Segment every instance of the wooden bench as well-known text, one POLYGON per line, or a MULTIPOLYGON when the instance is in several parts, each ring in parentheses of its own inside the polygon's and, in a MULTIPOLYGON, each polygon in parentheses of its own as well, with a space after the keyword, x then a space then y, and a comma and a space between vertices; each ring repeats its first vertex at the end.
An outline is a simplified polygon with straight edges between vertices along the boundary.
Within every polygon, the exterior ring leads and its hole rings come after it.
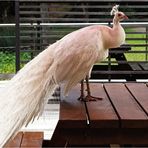
POLYGON ((141 70, 147 71, 148 69, 148 63, 142 62, 138 63, 131 63, 129 64, 133 70, 137 71, 139 70, 143 71, 141 70))
POLYGON ((90 102, 81 102, 77 100, 80 94, 80 88, 78 85, 72 90, 67 98, 63 97, 60 104, 60 118, 53 136, 51 141, 44 141, 43 145, 46 146, 93 146, 111 144, 119 144, 121 145, 126 144, 139 145, 148 144, 148 86, 144 83, 105 83, 103 84, 97 83, 95 84, 91 84, 92 91, 94 96, 98 96, 104 98, 102 101, 90 102))
POLYGON ((24 147, 23 148, 27 147, 30 148, 36 147, 34 148, 40 148, 42 147, 43 137, 43 133, 41 132, 21 132, 19 133, 18 133, 16 137, 12 140, 9 141, 5 146, 5 148, 9 148, 13 147, 18 148, 24 147))
POLYGON ((106 61, 101 63, 103 64, 98 64, 94 65, 92 72, 91 78, 94 79, 107 79, 111 78, 116 79, 126 79, 128 81, 135 80, 133 81, 137 80, 131 76, 124 74, 125 75, 121 74, 113 74, 112 71, 117 71, 117 72, 121 71, 125 72, 127 71, 131 71, 135 70, 131 68, 131 66, 126 57, 125 54, 126 53, 129 51, 131 51, 131 46, 127 45, 129 44, 124 44, 119 47, 110 49, 109 52, 108 60, 108 64, 104 64, 106 63, 106 61), (117 60, 113 62, 115 62, 113 66, 112 60, 114 59, 117 60))

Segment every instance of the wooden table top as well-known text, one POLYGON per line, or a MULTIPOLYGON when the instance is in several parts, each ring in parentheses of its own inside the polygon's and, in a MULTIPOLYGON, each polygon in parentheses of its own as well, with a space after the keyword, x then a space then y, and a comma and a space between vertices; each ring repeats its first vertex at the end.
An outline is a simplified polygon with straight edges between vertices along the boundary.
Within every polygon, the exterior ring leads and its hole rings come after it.
POLYGON ((79 84, 71 90, 68 96, 69 97, 62 97, 62 99, 60 105, 60 122, 63 128, 79 128, 83 127, 84 128, 90 126, 88 127, 95 128, 148 128, 148 87, 146 83, 92 83, 91 86, 92 95, 95 96, 102 97, 103 99, 102 101, 98 101, 88 102, 85 103, 77 100, 77 99, 80 95, 80 86, 79 84))
POLYGON ((5 148, 21 148, 21 147, 25 148, 29 147, 27 148, 34 148, 32 147, 36 148, 40 148, 42 147, 43 137, 43 132, 20 132, 13 138, 15 139, 10 140, 5 146, 5 148))
POLYGON ((78 101, 77 99, 80 95, 80 83, 72 89, 67 97, 63 97, 61 92, 60 113, 60 118, 51 140, 43 141, 43 133, 19 133, 14 140, 9 142, 6 147, 14 146, 25 147, 33 146, 40 147, 67 146, 94 146, 108 144, 148 144, 148 85, 145 83, 91 83, 91 90, 93 96, 97 96, 103 98, 101 101, 87 102, 78 101))

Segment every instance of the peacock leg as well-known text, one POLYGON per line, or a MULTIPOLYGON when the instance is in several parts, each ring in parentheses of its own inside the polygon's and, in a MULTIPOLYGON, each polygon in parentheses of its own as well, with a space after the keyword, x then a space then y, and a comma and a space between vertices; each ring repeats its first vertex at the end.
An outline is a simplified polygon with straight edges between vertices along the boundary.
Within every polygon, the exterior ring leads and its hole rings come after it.
POLYGON ((82 80, 81 83, 81 88, 80 92, 81 90, 81 94, 79 98, 78 99, 78 100, 83 101, 85 100, 84 89, 84 80, 82 80))
POLYGON ((93 101, 102 100, 104 98, 102 98, 91 96, 91 93, 89 83, 89 79, 87 75, 86 77, 86 81, 87 91, 86 89, 87 93, 87 96, 85 97, 85 101, 93 101))

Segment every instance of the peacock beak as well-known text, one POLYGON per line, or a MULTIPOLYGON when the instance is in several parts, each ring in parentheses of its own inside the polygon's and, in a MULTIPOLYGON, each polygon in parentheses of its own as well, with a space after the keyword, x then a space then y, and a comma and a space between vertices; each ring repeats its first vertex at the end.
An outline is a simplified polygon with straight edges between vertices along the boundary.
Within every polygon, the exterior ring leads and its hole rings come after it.
POLYGON ((124 15, 124 19, 130 19, 125 15, 124 15))

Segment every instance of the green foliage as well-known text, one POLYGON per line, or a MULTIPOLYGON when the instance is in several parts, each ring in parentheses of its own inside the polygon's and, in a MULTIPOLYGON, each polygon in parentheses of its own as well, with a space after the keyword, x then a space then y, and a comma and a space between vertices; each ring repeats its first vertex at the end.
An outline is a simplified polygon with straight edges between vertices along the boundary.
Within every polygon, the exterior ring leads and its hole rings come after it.
POLYGON ((26 52, 22 53, 20 55, 22 61, 27 61, 31 59, 31 54, 26 52))
MULTIPOLYGON (((133 40, 126 41, 126 43, 131 44, 146 44, 146 40, 143 39, 146 38, 146 34, 127 34, 126 37, 129 38, 134 38, 132 39, 137 38, 139 39, 135 40, 137 39, 133 40), (142 40, 137 40, 140 39, 142 40)), ((128 61, 144 61, 146 60, 146 56, 148 56, 148 55, 147 55, 144 53, 126 53, 125 55, 128 61)), ((140 47, 132 47, 132 51, 145 51, 146 49, 146 47, 142 47, 138 46, 140 47)), ((136 31, 134 29, 131 29, 127 31, 131 31, 129 32, 136 31)))
POLYGON ((0 53, 0 73, 15 73, 15 54, 10 53, 6 52, 5 53, 1 52, 0 53))
MULTIPOLYGON (((0 73, 15 73, 15 53, 5 52, 0 52, 0 73)), ((21 53, 21 59, 22 61, 26 61, 30 60, 30 54, 28 53, 21 53)), ((25 64, 21 64, 21 67, 25 66, 23 65, 25 64)))

